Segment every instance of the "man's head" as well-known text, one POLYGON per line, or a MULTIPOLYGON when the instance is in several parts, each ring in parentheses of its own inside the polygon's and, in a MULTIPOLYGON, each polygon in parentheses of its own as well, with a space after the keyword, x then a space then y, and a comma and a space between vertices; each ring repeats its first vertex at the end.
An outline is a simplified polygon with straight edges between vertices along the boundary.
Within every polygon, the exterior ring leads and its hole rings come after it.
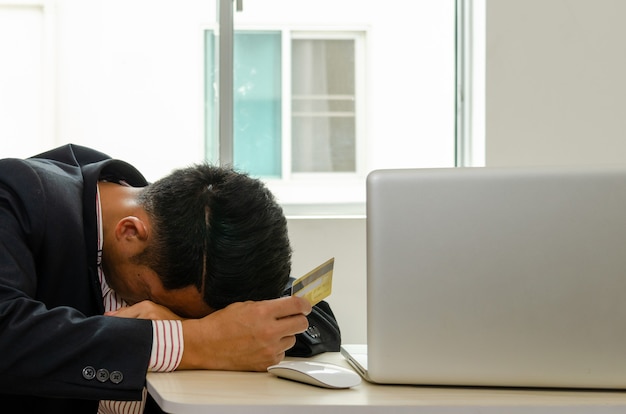
POLYGON ((270 299, 280 296, 289 278, 291 267, 291 249, 288 237, 286 220, 282 210, 269 190, 258 180, 229 168, 199 164, 186 168, 180 169, 153 183, 140 192, 138 200, 147 213, 152 223, 153 235, 146 249, 132 259, 138 264, 147 266, 158 274, 164 288, 168 290, 179 289, 193 285, 199 290, 205 301, 214 311, 237 301, 270 299))

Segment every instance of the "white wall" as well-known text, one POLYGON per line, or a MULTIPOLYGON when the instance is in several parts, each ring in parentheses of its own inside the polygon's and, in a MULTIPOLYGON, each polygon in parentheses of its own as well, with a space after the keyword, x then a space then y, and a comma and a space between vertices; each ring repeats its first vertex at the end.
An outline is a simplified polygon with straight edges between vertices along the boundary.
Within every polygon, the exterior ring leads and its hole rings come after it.
POLYGON ((335 257, 335 262, 332 293, 327 300, 330 304, 336 316, 342 331, 343 342, 362 343, 366 342, 366 285, 365 281, 366 267, 365 218, 327 218, 323 219, 315 218, 289 218, 288 222, 290 238, 293 246, 293 275, 299 277, 331 257, 335 257))
POLYGON ((626 48, 625 2, 621 0, 487 0, 486 89, 486 165, 531 165, 621 163, 626 159, 626 48))

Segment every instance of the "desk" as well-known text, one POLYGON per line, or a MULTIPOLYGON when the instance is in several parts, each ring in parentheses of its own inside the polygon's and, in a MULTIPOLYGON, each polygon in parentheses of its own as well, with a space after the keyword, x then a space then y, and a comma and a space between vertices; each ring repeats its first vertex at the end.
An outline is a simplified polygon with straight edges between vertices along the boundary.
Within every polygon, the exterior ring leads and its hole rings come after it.
MULTIPOLYGON (((148 391, 163 410, 169 413, 192 414, 201 413, 240 414, 244 413, 261 414, 291 414, 322 413, 327 414, 380 413, 493 414, 497 413, 518 414, 541 414, 548 413, 571 414, 626 414, 626 392, 479 388, 376 385, 364 382, 354 388, 337 390, 320 388, 279 378, 264 372, 194 371, 178 371, 171 373, 149 373, 147 379, 148 391)), ((312 359, 349 366, 340 353, 327 353, 316 356, 312 359)))

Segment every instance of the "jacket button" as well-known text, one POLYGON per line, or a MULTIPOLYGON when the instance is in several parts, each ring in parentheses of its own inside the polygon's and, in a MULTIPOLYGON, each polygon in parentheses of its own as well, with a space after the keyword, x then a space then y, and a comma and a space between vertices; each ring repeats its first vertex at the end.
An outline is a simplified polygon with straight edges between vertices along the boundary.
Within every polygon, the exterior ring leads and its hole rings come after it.
POLYGON ((112 371, 110 375, 110 381, 115 384, 119 384, 123 379, 123 374, 119 371, 112 371))
POLYGON ((104 369, 99 369, 98 371, 97 369, 96 378, 101 382, 106 382, 109 378, 109 374, 108 370, 104 369))
POLYGON ((94 379, 96 375, 96 371, 94 367, 90 366, 87 366, 83 368, 82 373, 83 377, 88 380, 90 380, 94 379))

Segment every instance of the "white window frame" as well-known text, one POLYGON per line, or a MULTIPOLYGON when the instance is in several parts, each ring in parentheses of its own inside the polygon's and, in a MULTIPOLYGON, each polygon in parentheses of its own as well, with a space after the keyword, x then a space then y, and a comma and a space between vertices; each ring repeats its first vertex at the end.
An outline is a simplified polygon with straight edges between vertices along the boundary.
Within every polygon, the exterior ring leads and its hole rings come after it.
POLYGON ((364 120, 364 98, 366 94, 364 78, 366 69, 365 56, 365 41, 367 34, 367 28, 350 28, 329 30, 325 28, 305 28, 292 27, 282 29, 282 60, 283 82, 282 95, 283 111, 282 115, 283 127, 282 134, 283 138, 283 163, 282 167, 283 175, 281 181, 285 182, 294 181, 298 185, 297 181, 301 180, 309 182, 320 180, 350 179, 364 176, 366 170, 364 148, 365 135, 364 120), (291 55, 292 41, 301 39, 328 40, 354 40, 355 80, 355 106, 354 110, 355 118, 355 172, 330 172, 326 173, 320 172, 306 173, 292 172, 291 143, 293 142, 291 121, 292 117, 291 64, 291 55))
MULTIPOLYGON (((287 215, 314 215, 363 216, 365 212, 365 196, 364 179, 368 171, 365 150, 367 140, 364 109, 367 92, 365 85, 367 27, 349 25, 332 27, 288 25, 236 25, 233 32, 281 32, 281 69, 282 73, 281 116, 282 125, 281 130, 282 137, 281 148, 282 174, 281 178, 262 178, 284 208, 287 215), (291 98, 291 42, 296 39, 345 39, 354 40, 355 50, 355 154, 356 168, 354 172, 330 172, 308 173, 292 172, 291 163, 291 119, 292 113, 291 98)), ((233 154, 225 155, 220 151, 220 162, 225 163, 232 163, 233 154), (226 157, 231 157, 229 162, 226 157)), ((226 123, 229 115, 220 114, 220 121, 226 123)), ((216 27, 206 27, 205 30, 216 31, 216 27)), ((220 146, 224 137, 220 135, 220 146)))
POLYGON ((283 72, 283 131, 283 163, 282 167, 283 175, 281 179, 265 179, 266 183, 284 207, 287 213, 301 215, 305 213, 312 214, 364 214, 365 193, 361 186, 367 169, 364 151, 366 140, 365 131, 364 100, 367 93, 365 89, 365 54, 367 34, 367 28, 346 26, 331 29, 316 27, 290 27, 282 28, 283 72), (355 41, 355 154, 356 168, 355 172, 303 173, 293 173, 291 165, 291 126, 292 109, 291 104, 291 42, 295 39, 349 39, 355 41))
POLYGON ((486 162, 485 104, 486 66, 486 0, 456 0, 457 18, 456 83, 457 105, 456 121, 457 125, 456 138, 456 167, 484 167, 486 162))

